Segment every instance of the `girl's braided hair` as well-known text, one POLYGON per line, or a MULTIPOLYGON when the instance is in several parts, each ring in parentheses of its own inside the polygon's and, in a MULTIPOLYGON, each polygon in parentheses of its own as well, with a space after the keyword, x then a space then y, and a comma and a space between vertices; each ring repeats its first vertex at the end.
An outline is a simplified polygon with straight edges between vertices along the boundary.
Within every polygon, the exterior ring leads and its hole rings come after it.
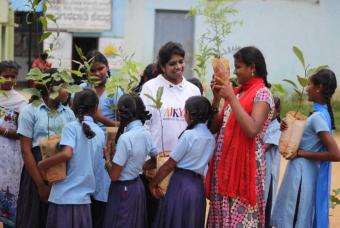
POLYGON ((315 74, 310 77, 310 81, 315 85, 317 86, 321 85, 322 87, 322 94, 327 104, 329 115, 330 113, 332 129, 335 129, 334 118, 334 116, 331 104, 331 99, 337 87, 337 82, 336 77, 334 72, 328 69, 322 69, 315 74))
POLYGON ((72 108, 75 114, 82 126, 83 131, 87 138, 89 139, 93 138, 96 134, 92 130, 90 126, 84 122, 84 115, 93 115, 95 112, 99 102, 99 100, 95 92, 91 89, 89 89, 85 88, 83 91, 76 93, 74 99, 72 108))
POLYGON ((202 96, 192 96, 186 101, 185 106, 185 112, 189 114, 190 120, 190 122, 185 130, 180 134, 179 138, 181 137, 184 132, 184 131, 192 129, 198 124, 201 123, 205 123, 211 119, 213 114, 211 105, 208 99, 202 96))

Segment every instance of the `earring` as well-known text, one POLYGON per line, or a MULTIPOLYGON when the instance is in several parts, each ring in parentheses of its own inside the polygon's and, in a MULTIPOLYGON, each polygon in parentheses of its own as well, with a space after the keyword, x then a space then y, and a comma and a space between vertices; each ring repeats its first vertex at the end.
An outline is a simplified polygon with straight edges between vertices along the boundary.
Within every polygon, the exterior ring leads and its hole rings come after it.
POLYGON ((254 77, 254 71, 252 71, 251 74, 252 77, 254 77))

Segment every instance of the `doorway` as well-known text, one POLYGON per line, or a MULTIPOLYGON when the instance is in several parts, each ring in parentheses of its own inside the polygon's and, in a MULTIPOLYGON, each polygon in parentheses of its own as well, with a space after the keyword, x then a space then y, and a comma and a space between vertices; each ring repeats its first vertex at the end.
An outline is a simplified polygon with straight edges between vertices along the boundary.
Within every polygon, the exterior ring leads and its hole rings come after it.
MULTIPOLYGON (((77 52, 75 47, 77 46, 81 48, 84 55, 86 56, 87 53, 92 50, 97 50, 98 48, 98 38, 88 37, 73 37, 72 54, 72 59, 76 61, 82 62, 77 52)), ((79 66, 78 64, 72 61, 72 68, 73 70, 77 70, 79 66)), ((80 84, 82 79, 76 76, 74 77, 76 84, 80 84)))
POLYGON ((156 10, 155 20, 155 24, 154 55, 154 59, 157 59, 158 52, 160 47, 168 41, 172 41, 177 42, 182 44, 185 51, 185 61, 186 65, 184 75, 187 78, 191 78, 193 74, 192 72, 193 60, 194 34, 194 18, 186 16, 188 11, 159 10, 156 10))

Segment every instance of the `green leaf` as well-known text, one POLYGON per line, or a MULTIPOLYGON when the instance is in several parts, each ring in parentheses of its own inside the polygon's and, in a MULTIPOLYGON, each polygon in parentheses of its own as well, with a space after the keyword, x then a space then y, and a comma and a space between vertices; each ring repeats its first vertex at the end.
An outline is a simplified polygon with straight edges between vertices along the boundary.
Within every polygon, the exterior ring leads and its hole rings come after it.
POLYGON ((39 4, 41 0, 34 0, 32 6, 34 8, 39 4))
POLYGON ((293 51, 297 57, 300 61, 304 68, 305 68, 305 64, 304 57, 302 52, 298 47, 294 46, 293 47, 293 51))
POLYGON ((35 88, 27 88, 23 89, 23 92, 30 93, 28 94, 34 95, 40 97, 41 97, 40 91, 35 88))
POLYGON ((161 100, 162 94, 163 96, 164 87, 162 87, 164 86, 160 87, 157 89, 156 98, 157 100, 161 100))
POLYGON ((67 83, 72 83, 74 81, 72 77, 72 76, 69 75, 66 71, 62 71, 61 73, 60 71, 60 75, 64 82, 65 81, 67 83))
POLYGON ((297 76, 297 80, 298 78, 299 83, 302 87, 306 87, 308 84, 308 79, 302 77, 298 75, 297 76))
POLYGON ((46 12, 48 7, 47 6, 47 1, 43 1, 43 2, 42 6, 43 10, 44 15, 46 12))
POLYGON ((70 70, 70 74, 71 73, 77 76, 78 77, 82 77, 83 75, 80 71, 76 70, 70 70))
POLYGON ((34 100, 32 103, 33 106, 35 107, 39 106, 42 102, 42 100, 40 99, 38 100, 34 100))
POLYGON ((58 97, 59 93, 58 91, 52 91, 54 92, 50 93, 49 98, 50 96, 50 99, 54 100, 58 97))
POLYGON ((42 22, 43 30, 45 30, 47 29, 47 21, 46 17, 42 16, 40 16, 40 19, 39 17, 41 24, 42 22))
POLYGON ((61 87, 67 91, 67 92, 71 93, 75 93, 79 92, 83 90, 79 85, 65 85, 61 87))
POLYGON ((52 35, 52 32, 45 32, 41 35, 40 40, 39 42, 43 42, 42 41, 47 39, 48 38, 52 35))
POLYGON ((297 89, 298 88, 296 84, 292 81, 287 79, 283 79, 283 81, 288 83, 292 85, 293 87, 297 89))
POLYGON ((147 98, 151 100, 156 104, 157 102, 155 98, 154 98, 149 94, 144 94, 147 98))
POLYGON ((279 92, 279 93, 283 93, 281 94, 285 93, 285 89, 283 88, 281 84, 273 84, 273 89, 279 92))
POLYGON ((84 56, 81 48, 76 45, 75 46, 76 52, 78 53, 79 57, 80 57, 84 56))
POLYGON ((297 90, 299 89, 294 89, 295 93, 300 97, 302 97, 302 95, 301 91, 297 90))
POLYGON ((55 23, 56 23, 56 19, 55 15, 49 14, 46 15, 47 18, 55 23))

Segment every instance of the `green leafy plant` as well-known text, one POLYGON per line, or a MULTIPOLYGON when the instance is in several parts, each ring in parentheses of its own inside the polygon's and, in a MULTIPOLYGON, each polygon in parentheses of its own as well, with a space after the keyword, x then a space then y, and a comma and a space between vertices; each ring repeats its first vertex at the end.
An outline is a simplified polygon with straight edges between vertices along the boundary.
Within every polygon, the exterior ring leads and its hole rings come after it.
POLYGON ((228 20, 228 15, 235 15, 237 12, 237 10, 231 7, 230 4, 234 0, 200 0, 197 6, 190 9, 188 16, 204 16, 208 25, 208 30, 201 36, 202 42, 202 49, 204 50, 209 47, 209 52, 215 57, 219 58, 223 56, 227 51, 222 47, 224 42, 227 35, 231 33, 231 30, 234 25, 240 23, 236 21, 232 21, 228 20))
POLYGON ((197 6, 191 8, 187 16, 204 16, 205 20, 207 24, 207 31, 201 35, 199 45, 199 50, 197 54, 195 54, 194 59, 195 64, 193 70, 202 83, 204 88, 206 88, 207 82, 207 62, 213 58, 220 58, 227 53, 237 49, 237 47, 227 48, 227 50, 223 48, 223 44, 226 38, 231 32, 232 27, 240 22, 235 21, 231 21, 227 18, 236 14, 238 10, 236 10, 229 5, 234 1, 232 0, 200 0, 197 6))
POLYGON ((121 48, 120 50, 120 54, 116 54, 123 59, 123 65, 121 69, 114 73, 113 77, 110 77, 107 82, 106 86, 106 90, 110 97, 111 96, 115 96, 118 90, 119 89, 125 93, 128 94, 134 94, 134 93, 133 89, 138 85, 140 78, 140 72, 141 72, 143 68, 143 64, 142 64, 138 62, 133 59, 134 55, 134 54, 129 55, 124 53, 124 52, 121 48))
POLYGON ((310 65, 305 63, 305 61, 304 56, 302 52, 298 47, 294 46, 293 47, 292 49, 295 55, 298 59, 302 66, 304 71, 302 75, 298 75, 296 76, 299 86, 293 81, 291 80, 286 79, 282 80, 290 84, 293 88, 298 101, 298 106, 296 112, 297 113, 299 112, 302 106, 304 99, 305 90, 308 84, 309 78, 316 73, 323 69, 329 67, 326 65, 321 65, 317 67, 313 68, 310 67, 310 65))
MULTIPOLYGON (((40 69, 36 68, 32 68, 27 75, 26 79, 31 80, 33 80, 36 84, 45 86, 45 87, 48 91, 47 83, 60 82, 62 82, 60 84, 49 89, 49 98, 51 99, 55 99, 59 94, 59 90, 62 89, 70 93, 74 93, 78 92, 82 90, 78 85, 72 85, 73 81, 74 81, 70 74, 68 70, 62 69, 57 69, 59 70, 55 73, 51 75, 47 73, 43 73, 40 69)), ((22 91, 27 92, 39 98, 42 98, 40 91, 35 88, 27 88, 22 91)), ((42 103, 42 99, 41 99, 33 101, 33 105, 38 105, 42 103)))
POLYGON ((161 134, 162 150, 164 153, 164 148, 163 131, 163 125, 161 113, 161 110, 160 110, 163 104, 161 100, 163 94, 164 88, 165 87, 160 87, 157 89, 156 96, 156 97, 151 96, 153 95, 147 94, 143 94, 154 103, 152 104, 154 105, 149 105, 152 107, 158 110, 159 115, 160 119, 161 127, 161 134))
POLYGON ((282 96, 286 92, 282 85, 278 83, 274 84, 272 84, 271 91, 274 96, 282 96))
POLYGON ((27 0, 27 4, 26 4, 30 9, 27 15, 26 16, 26 20, 27 24, 31 24, 35 21, 37 20, 41 23, 43 30, 43 32, 40 38, 39 42, 42 42, 47 39, 51 37, 52 37, 52 41, 47 49, 43 51, 48 54, 49 57, 53 51, 60 34, 60 30, 58 25, 56 16, 52 14, 47 14, 47 10, 51 3, 49 0, 27 0), (57 26, 56 34, 52 33, 51 31, 47 31, 48 25, 48 23, 53 23, 57 26), (39 4, 41 4, 42 8, 42 14, 37 14, 36 11, 39 4))
POLYGON ((89 87, 94 88, 99 85, 102 81, 102 79, 96 76, 91 74, 91 68, 93 64, 93 58, 89 59, 87 59, 83 52, 81 48, 76 45, 75 44, 75 49, 81 60, 81 62, 75 60, 71 60, 75 63, 78 64, 78 69, 76 70, 70 70, 70 73, 74 74, 76 76, 84 79, 83 82, 87 83, 89 87))

